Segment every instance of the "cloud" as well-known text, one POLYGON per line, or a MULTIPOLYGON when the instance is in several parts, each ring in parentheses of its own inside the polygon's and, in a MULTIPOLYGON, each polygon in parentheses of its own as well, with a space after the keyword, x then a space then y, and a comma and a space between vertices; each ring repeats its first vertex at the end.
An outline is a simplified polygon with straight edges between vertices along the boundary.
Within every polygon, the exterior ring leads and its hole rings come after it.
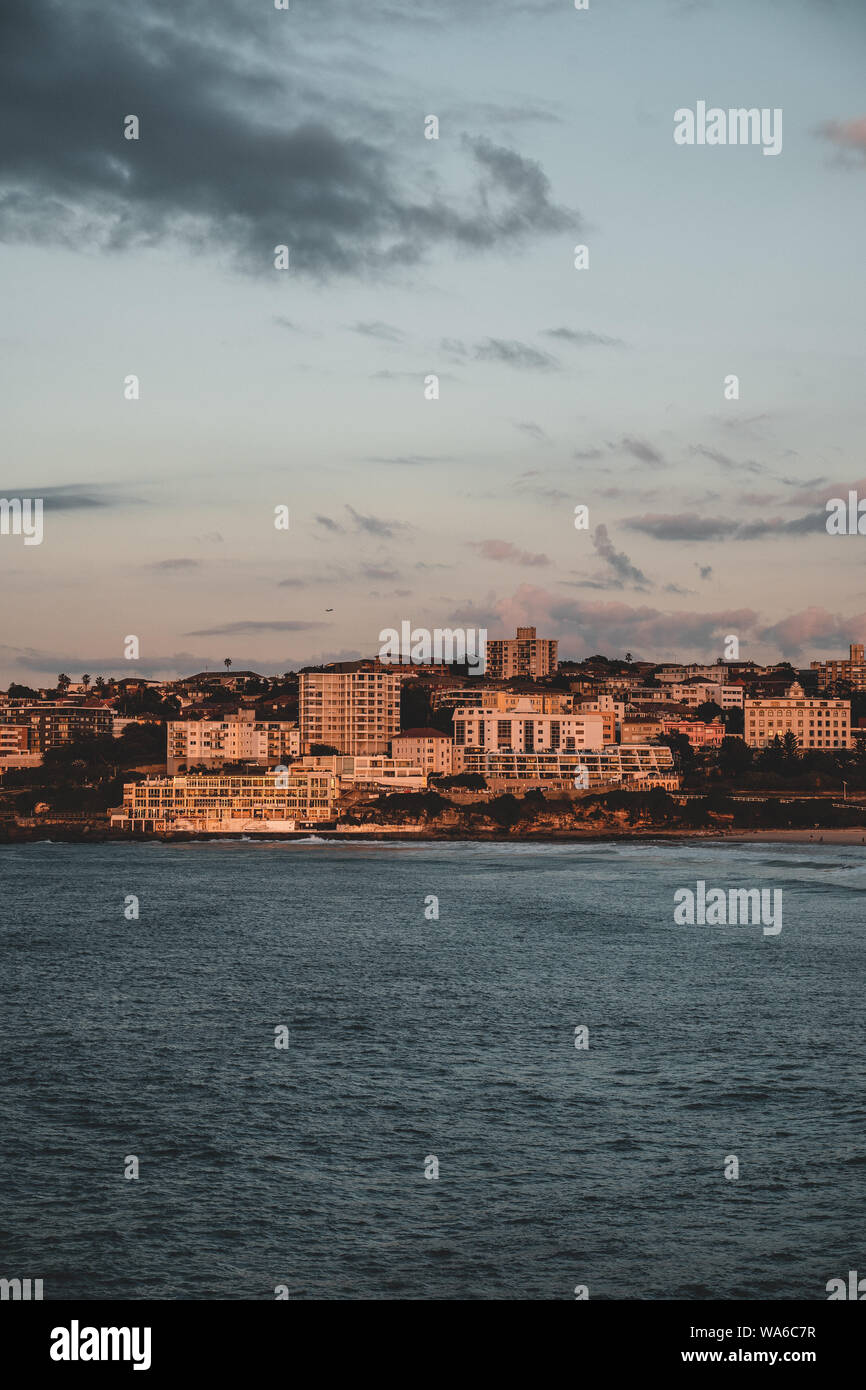
POLYGON ((587 449, 585 450, 574 450, 572 457, 578 461, 592 461, 597 460, 603 457, 603 451, 599 449, 587 449))
POLYGON ((120 494, 113 494, 103 489, 101 485, 77 484, 43 487, 27 484, 24 488, 12 487, 0 488, 0 496, 8 499, 21 498, 42 499, 44 510, 53 512, 87 510, 123 505, 132 499, 125 498, 120 494))
POLYGON ((419 454, 405 454, 393 456, 369 456, 366 461, 372 463, 389 465, 413 467, 434 465, 455 462, 454 456, 431 456, 419 454))
POLYGON ((819 127, 818 133, 837 148, 840 153, 854 156, 866 161, 866 116, 853 118, 843 121, 833 120, 825 122, 819 127))
POLYGON ((202 562, 196 559, 182 557, 175 559, 167 559, 149 564, 146 568, 157 570, 175 571, 200 567, 202 562))
POLYGON ((626 554, 616 550, 609 536, 606 525, 600 523, 595 529, 592 539, 593 546, 597 554, 609 568, 602 576, 575 582, 576 586, 601 589, 622 588, 627 585, 643 590, 651 588, 651 582, 639 568, 634 566, 626 554))
POLYGON ((550 443, 549 437, 539 425, 531 421, 514 422, 514 428, 521 432, 526 434, 536 442, 541 443, 550 443))
POLYGON ((623 523, 628 529, 640 532, 659 540, 712 540, 731 536, 735 524, 723 518, 706 518, 693 512, 676 514, 649 514, 625 518, 623 523))
POLYGON ((385 567, 365 564, 361 566, 361 573, 365 578, 385 581, 398 579, 398 571, 385 567))
POLYGON ((405 335, 399 330, 388 325, 381 321, 372 321, 368 322, 356 322, 350 330, 364 336, 391 343, 399 343, 405 340, 405 335))
POLYGON ((323 54, 298 25, 232 4, 107 5, 100 0, 79 0, 73 7, 48 0, 30 0, 21 12, 5 20, 0 56, 0 232, 5 240, 117 250, 172 242, 232 254, 238 267, 274 276, 274 245, 286 239, 294 274, 322 277, 385 273, 390 267, 415 265, 440 247, 482 253, 579 226, 580 221, 553 200, 549 182, 538 161, 483 137, 463 136, 453 193, 429 177, 422 188, 411 159, 396 154, 392 124, 370 100, 331 101, 334 74, 323 54), (123 139, 125 114, 139 116, 141 139, 123 139))
POLYGON ((694 512, 674 514, 649 514, 625 518, 622 524, 629 529, 648 535, 657 540, 683 541, 687 542, 710 541, 723 539, 741 541, 825 532, 826 514, 816 511, 788 521, 778 517, 757 519, 753 521, 737 521, 723 517, 704 517, 694 512))
POLYGON ((299 632, 313 630, 328 624, 313 622, 274 620, 241 620, 200 630, 188 632, 182 635, 189 637, 225 636, 261 632, 299 632))
POLYGON ((744 471, 752 474, 761 475, 765 474, 769 471, 762 465, 753 460, 747 460, 739 463, 722 452, 699 445, 693 447, 691 452, 715 463, 725 471, 744 471))
POLYGON ((558 360, 552 355, 519 341, 489 338, 476 346, 474 355, 476 360, 498 362, 523 370, 551 371, 559 368, 558 360))
POLYGON ((812 651, 818 648, 845 651, 851 641, 866 641, 866 612, 847 617, 830 613, 826 608, 811 606, 760 630, 760 639, 778 644, 785 656, 798 660, 806 647, 812 651))
POLYGON ((658 467, 665 465, 665 460, 659 452, 645 441, 630 437, 623 437, 618 444, 609 444, 610 449, 623 451, 631 455, 643 463, 658 467))
POLYGON ((314 518, 315 522, 327 530, 334 533, 344 533, 344 528, 338 523, 325 515, 317 514, 314 518))
POLYGON ((735 608, 701 612, 691 608, 680 611, 663 610, 652 606, 633 606, 621 601, 568 599, 538 586, 523 584, 511 597, 469 603, 454 610, 450 621, 487 626, 490 633, 511 632, 519 625, 536 625, 539 635, 560 638, 560 656, 566 659, 599 652, 614 656, 631 649, 632 653, 662 660, 681 660, 698 655, 711 658, 722 654, 724 636, 734 632, 745 638, 755 630, 759 615, 750 608, 735 608))
POLYGON ((708 565, 701 565, 696 562, 696 566, 699 570, 700 578, 703 580, 709 580, 713 572, 712 566, 708 565))
POLYGON ((578 346, 592 346, 625 347, 623 340, 589 331, 572 330, 566 327, 543 330, 544 335, 578 346))
POLYGON ((470 546, 475 549, 487 560, 506 563, 511 563, 529 567, 544 566, 550 564, 549 558, 543 554, 535 554, 518 549, 513 543, 497 539, 489 539, 478 542, 468 542, 470 546))
POLYGON ((346 503, 346 510, 354 522, 356 531, 362 532, 379 537, 392 538, 397 531, 410 529, 405 523, 388 520, 371 515, 363 515, 346 503))

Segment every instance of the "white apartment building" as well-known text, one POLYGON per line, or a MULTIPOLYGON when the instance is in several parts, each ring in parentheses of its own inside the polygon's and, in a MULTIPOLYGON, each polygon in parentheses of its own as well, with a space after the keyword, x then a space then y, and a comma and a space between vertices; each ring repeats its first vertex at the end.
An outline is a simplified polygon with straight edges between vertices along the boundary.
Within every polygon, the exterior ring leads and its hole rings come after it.
POLYGON ((299 679, 299 715, 301 747, 306 754, 314 744, 330 745, 346 755, 385 754, 393 737, 399 732, 401 676, 392 672, 370 671, 301 673, 299 679))
POLYGON ((480 773, 491 783, 550 784, 572 788, 579 773, 585 772, 589 790, 610 786, 633 789, 659 787, 672 791, 679 787, 680 779, 675 772, 671 750, 666 745, 634 744, 583 750, 578 753, 548 752, 515 752, 474 749, 461 750, 462 771, 469 773, 480 773))
POLYGON ((703 703, 711 701, 723 709, 744 708, 744 694, 742 686, 707 682, 686 683, 682 682, 670 682, 662 687, 646 687, 634 690, 631 695, 631 702, 645 702, 676 703, 694 708, 703 703))
POLYGON ((501 750, 517 752, 556 751, 571 752, 586 748, 601 748, 604 744, 605 716, 599 712, 563 712, 541 713, 533 707, 532 698, 523 697, 510 708, 462 706, 455 708, 453 716, 454 745, 461 748, 479 748, 494 752, 501 750))
POLYGON ((785 697, 746 698, 744 714, 744 737, 748 746, 762 748, 770 744, 776 736, 783 738, 789 731, 797 737, 798 748, 828 750, 854 747, 850 719, 850 701, 838 699, 806 698, 800 684, 796 682, 788 688, 785 697))
POLYGON ((197 720, 169 721, 167 725, 167 771, 169 775, 201 765, 207 768, 217 767, 234 762, 253 762, 265 767, 281 764, 300 754, 300 732, 297 724, 283 721, 256 721, 253 711, 241 711, 220 720, 197 720))
POLYGON ((405 758, 377 754, 373 755, 306 755, 292 766, 292 770, 298 769, 325 770, 333 772, 338 778, 338 790, 365 788, 385 790, 424 790, 427 786, 427 773, 424 768, 405 758))

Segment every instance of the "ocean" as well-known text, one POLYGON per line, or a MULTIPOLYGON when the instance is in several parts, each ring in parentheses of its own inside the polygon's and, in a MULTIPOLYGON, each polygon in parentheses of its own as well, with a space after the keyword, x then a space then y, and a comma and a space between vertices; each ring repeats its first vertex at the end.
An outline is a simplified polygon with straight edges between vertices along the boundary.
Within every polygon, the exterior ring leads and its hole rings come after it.
POLYGON ((30 844, 0 848, 0 1031, 2 1035, 0 1275, 43 1279, 45 1299, 573 1299, 584 1288, 591 1299, 826 1299, 826 1281, 866 1267, 862 1240, 866 855, 858 846, 693 841, 560 843, 344 843, 306 842, 30 844), (676 925, 674 893, 695 885, 782 889, 783 927, 676 925))

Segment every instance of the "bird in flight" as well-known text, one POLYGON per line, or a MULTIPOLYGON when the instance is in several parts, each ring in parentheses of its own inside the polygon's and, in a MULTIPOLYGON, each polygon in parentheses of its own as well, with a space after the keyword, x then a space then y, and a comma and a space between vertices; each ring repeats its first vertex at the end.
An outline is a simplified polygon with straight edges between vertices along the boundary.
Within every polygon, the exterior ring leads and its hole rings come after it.
POLYGON ((326 608, 325 612, 332 612, 335 610, 332 608, 326 608))

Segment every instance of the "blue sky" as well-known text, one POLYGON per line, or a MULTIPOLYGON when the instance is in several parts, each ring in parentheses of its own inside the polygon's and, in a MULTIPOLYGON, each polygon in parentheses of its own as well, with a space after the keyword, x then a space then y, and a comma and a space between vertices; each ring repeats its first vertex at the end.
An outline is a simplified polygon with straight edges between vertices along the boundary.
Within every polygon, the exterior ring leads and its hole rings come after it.
POLYGON ((265 671, 375 651, 380 628, 479 623, 495 636, 532 621, 567 654, 715 658, 727 633, 738 633, 744 657, 809 661, 866 638, 865 538, 827 536, 825 499, 865 482, 863 379, 866 11, 858 3, 748 3, 547 3, 293 3, 289 13, 238 3, 63 4, 37 0, 2 21, 0 248, 5 293, 0 358, 6 442, 0 496, 45 496, 45 542, 36 548, 0 535, 0 680, 47 681, 59 671, 130 674, 122 640, 139 636, 144 674, 179 675, 223 660, 265 671), (783 108, 783 152, 774 159, 751 147, 677 147, 672 113, 696 104, 783 108), (140 141, 122 140, 123 116, 140 114, 140 141), (291 270, 273 270, 273 245, 291 246, 291 270), (573 529, 574 504, 590 506, 590 532, 573 529), (590 246, 589 270, 573 269, 574 244, 590 246), (290 506, 290 531, 274 530, 275 505, 290 506), (141 399, 123 399, 126 374, 140 376, 141 399), (426 374, 440 375, 440 399, 424 400, 426 374), (723 399, 727 374, 740 377, 740 400, 723 399), (439 116, 440 140, 424 140, 426 115, 439 116))

